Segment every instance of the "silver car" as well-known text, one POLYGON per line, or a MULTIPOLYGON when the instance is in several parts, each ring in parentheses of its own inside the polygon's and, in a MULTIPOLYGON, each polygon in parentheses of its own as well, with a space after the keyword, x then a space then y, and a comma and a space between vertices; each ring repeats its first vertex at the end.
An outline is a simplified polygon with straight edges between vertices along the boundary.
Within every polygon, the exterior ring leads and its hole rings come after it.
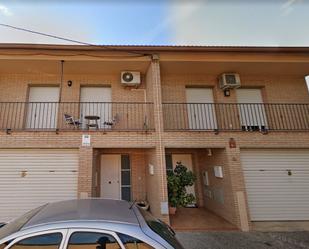
POLYGON ((46 249, 120 249, 149 249, 153 248, 160 249, 183 249, 171 228, 161 221, 156 219, 147 212, 125 201, 100 199, 86 199, 82 200, 74 200, 64 201, 48 204, 33 210, 1 227, 0 230, 0 249, 31 249, 35 248, 46 249))

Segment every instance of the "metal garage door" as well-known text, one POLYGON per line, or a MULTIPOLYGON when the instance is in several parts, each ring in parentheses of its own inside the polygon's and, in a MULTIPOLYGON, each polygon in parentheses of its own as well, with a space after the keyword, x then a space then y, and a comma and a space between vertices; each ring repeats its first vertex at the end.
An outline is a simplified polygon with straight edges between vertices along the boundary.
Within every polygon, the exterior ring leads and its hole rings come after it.
POLYGON ((277 150, 272 150, 241 150, 241 161, 244 173, 249 207, 252 221, 275 220, 309 220, 309 150, 295 150, 291 149, 277 150))
POLYGON ((15 149, 9 150, 0 150, 0 221, 6 221, 19 215, 35 207, 43 204, 49 202, 67 199, 77 198, 78 158, 78 152, 74 150, 38 149, 34 150, 15 149))

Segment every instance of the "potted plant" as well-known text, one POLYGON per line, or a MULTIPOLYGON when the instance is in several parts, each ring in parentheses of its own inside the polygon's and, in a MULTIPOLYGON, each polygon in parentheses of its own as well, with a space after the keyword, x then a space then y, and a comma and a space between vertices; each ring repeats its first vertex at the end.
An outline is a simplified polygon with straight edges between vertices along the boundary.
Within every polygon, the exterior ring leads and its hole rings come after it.
POLYGON ((196 177, 192 171, 188 170, 185 166, 180 163, 182 162, 177 162, 177 164, 174 170, 168 172, 167 175, 168 196, 169 204, 169 210, 170 214, 175 214, 177 206, 178 207, 184 207, 190 204, 192 204, 195 199, 194 195, 192 194, 188 194, 186 190, 186 186, 191 186, 195 183, 196 177))

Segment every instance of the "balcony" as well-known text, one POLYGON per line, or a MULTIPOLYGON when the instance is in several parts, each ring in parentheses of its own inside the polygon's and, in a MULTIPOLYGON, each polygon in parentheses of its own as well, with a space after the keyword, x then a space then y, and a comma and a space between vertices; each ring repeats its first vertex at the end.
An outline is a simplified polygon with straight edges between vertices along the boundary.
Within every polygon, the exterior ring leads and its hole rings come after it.
POLYGON ((166 131, 259 131, 263 132, 272 131, 309 131, 309 104, 229 104, 217 103, 213 104, 203 103, 163 103, 164 127, 166 131))
POLYGON ((154 130, 153 107, 153 103, 137 103, 115 102, 40 102, 0 102, 0 130, 33 131, 49 131, 60 130, 67 131, 92 130, 115 131, 149 131, 154 130))

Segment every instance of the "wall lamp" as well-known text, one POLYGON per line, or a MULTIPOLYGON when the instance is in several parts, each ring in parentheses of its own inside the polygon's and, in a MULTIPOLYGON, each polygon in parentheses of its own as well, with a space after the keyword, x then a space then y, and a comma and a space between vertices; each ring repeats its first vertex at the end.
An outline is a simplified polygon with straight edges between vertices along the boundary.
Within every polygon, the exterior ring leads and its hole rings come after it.
POLYGON ((230 89, 225 89, 224 91, 224 95, 225 97, 229 97, 230 95, 230 89))
POLYGON ((70 79, 69 81, 67 81, 68 88, 69 87, 71 87, 73 83, 70 79))
POLYGON ((6 130, 6 134, 9 135, 12 133, 12 129, 8 128, 6 130))

